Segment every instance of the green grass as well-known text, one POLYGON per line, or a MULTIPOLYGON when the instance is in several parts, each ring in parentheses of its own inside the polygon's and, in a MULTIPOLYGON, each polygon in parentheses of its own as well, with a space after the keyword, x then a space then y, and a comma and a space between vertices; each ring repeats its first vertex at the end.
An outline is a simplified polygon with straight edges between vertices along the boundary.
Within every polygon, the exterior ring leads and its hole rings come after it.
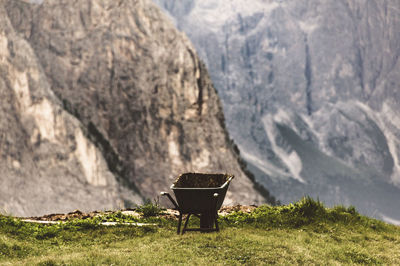
MULTIPOLYGON (((269 264, 400 264, 400 228, 359 215, 353 207, 346 207, 325 208, 320 202, 306 198, 293 204, 275 207, 261 206, 249 214, 238 212, 220 218, 221 231, 217 233, 209 233, 189 232, 184 235, 176 235, 176 221, 155 217, 139 219, 126 216, 119 212, 100 218, 73 221, 57 225, 48 225, 28 224, 11 217, 0 216, 0 265, 14 264, 23 265, 171 265, 179 264, 190 265, 231 265, 248 264, 252 265, 269 264), (135 221, 156 223, 157 226, 143 227, 125 226, 106 227, 99 225, 102 220, 122 222, 135 221)), ((193 223, 199 223, 193 219, 193 223)))

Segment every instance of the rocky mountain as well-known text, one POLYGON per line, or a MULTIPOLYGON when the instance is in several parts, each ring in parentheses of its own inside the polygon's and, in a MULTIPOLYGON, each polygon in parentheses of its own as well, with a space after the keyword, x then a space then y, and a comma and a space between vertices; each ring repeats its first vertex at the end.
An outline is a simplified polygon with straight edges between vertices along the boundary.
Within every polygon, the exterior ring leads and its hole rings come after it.
POLYGON ((390 221, 400 220, 400 211, 397 206, 400 199, 400 61, 400 2, 385 0, 346 0, 334 1, 312 0, 255 0, 250 2, 243 0, 195 0, 187 1, 155 0, 170 16, 179 29, 187 33, 210 70, 211 77, 222 100, 229 131, 258 180, 283 202, 289 202, 308 194, 330 204, 352 204, 366 214, 390 221))
POLYGON ((0 208, 15 215, 38 215, 51 212, 64 212, 76 209, 89 210, 127 207, 142 202, 145 198, 153 199, 163 190, 167 190, 177 176, 182 172, 193 171, 214 172, 218 170, 236 175, 226 199, 227 204, 235 202, 248 203, 264 202, 270 196, 246 176, 244 167, 234 149, 225 128, 221 104, 205 68, 188 39, 176 29, 154 4, 146 0, 97 1, 93 0, 72 1, 58 0, 35 1, 1 0, 0 5, 0 78, 1 107, 0 116, 0 167, 1 171, 0 208))

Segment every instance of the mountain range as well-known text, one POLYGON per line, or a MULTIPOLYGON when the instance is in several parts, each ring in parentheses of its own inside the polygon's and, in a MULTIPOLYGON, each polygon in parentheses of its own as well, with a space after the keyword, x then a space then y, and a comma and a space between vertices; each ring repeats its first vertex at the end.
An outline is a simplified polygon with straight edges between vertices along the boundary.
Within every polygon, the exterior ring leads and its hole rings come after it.
POLYGON ((0 115, 0 209, 14 215, 40 215, 52 212, 67 212, 78 208, 84 211, 131 207, 156 198, 162 190, 167 190, 178 175, 184 172, 227 172, 236 176, 226 198, 226 204, 273 202, 272 198, 265 189, 254 181, 236 151, 235 147, 226 130, 220 101, 204 66, 191 43, 150 0, 97 1, 93 0, 72 1, 56 0, 35 1, 13 0, 0 0, 0 92, 1 96, 0 115))
POLYGON ((228 130, 257 180, 283 203, 293 202, 306 194, 317 198, 329 205, 342 204, 356 206, 362 213, 392 222, 400 221, 400 210, 397 205, 400 200, 400 48, 400 2, 385 0, 346 0, 334 1, 312 0, 241 0, 191 0, 185 1, 155 0, 180 30, 186 33, 209 69, 211 78, 222 100, 228 130))

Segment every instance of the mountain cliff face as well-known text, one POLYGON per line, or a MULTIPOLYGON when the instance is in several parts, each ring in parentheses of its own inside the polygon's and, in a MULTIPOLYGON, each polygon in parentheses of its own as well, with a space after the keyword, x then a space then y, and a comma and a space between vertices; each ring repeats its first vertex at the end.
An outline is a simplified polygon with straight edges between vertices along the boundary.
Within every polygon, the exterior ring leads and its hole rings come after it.
POLYGON ((199 60, 194 49, 185 36, 177 31, 153 3, 146 1, 97 1, 93 0, 75 1, 51 0, 33 3, 12 0, 0 2, 0 61, 1 125, 0 145, 2 180, 0 206, 13 214, 28 215, 77 209, 100 209, 120 207, 142 202, 144 198, 154 199, 161 190, 166 190, 180 173, 188 171, 227 172, 236 175, 225 203, 255 203, 265 201, 251 180, 244 174, 225 129, 221 105, 204 66, 199 60))
POLYGON ((245 0, 221 1, 211 0, 178 2, 166 0, 154 0, 169 13, 179 28, 187 33, 210 70, 211 77, 222 99, 227 120, 227 127, 258 180, 283 202, 293 201, 306 194, 319 198, 329 204, 354 204, 364 213, 388 220, 392 218, 400 219, 400 212, 396 205, 400 197, 400 64, 399 60, 400 52, 400 1, 356 0, 327 1, 317 0, 256 0, 249 4, 245 0))
POLYGON ((93 209, 116 208, 127 200, 140 203, 142 198, 139 194, 120 185, 115 175, 111 173, 104 158, 98 148, 87 138, 85 130, 77 119, 64 110, 61 103, 54 94, 48 81, 34 52, 28 43, 15 32, 4 8, 0 5, 0 89, 1 97, 0 114, 0 167, 1 171, 0 204, 3 211, 18 215, 40 214, 57 211, 66 211, 78 208, 93 209))

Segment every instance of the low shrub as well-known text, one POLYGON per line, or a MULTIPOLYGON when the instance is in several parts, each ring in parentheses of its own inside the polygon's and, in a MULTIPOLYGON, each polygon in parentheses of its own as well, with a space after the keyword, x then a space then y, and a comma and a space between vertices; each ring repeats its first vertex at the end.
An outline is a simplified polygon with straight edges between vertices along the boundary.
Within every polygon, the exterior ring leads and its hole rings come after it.
POLYGON ((285 227, 294 228, 315 223, 328 222, 357 223, 372 223, 369 221, 375 221, 374 224, 380 222, 373 219, 367 218, 363 218, 356 210, 354 206, 347 207, 341 206, 336 206, 332 208, 326 208, 320 200, 315 200, 310 197, 305 197, 297 202, 281 206, 277 206, 261 205, 250 213, 234 212, 220 219, 230 225, 240 225, 251 224, 260 227, 285 227))
POLYGON ((136 211, 142 214, 144 218, 145 217, 152 217, 157 216, 163 213, 164 209, 160 207, 157 203, 152 203, 150 200, 143 205, 136 208, 136 211))

